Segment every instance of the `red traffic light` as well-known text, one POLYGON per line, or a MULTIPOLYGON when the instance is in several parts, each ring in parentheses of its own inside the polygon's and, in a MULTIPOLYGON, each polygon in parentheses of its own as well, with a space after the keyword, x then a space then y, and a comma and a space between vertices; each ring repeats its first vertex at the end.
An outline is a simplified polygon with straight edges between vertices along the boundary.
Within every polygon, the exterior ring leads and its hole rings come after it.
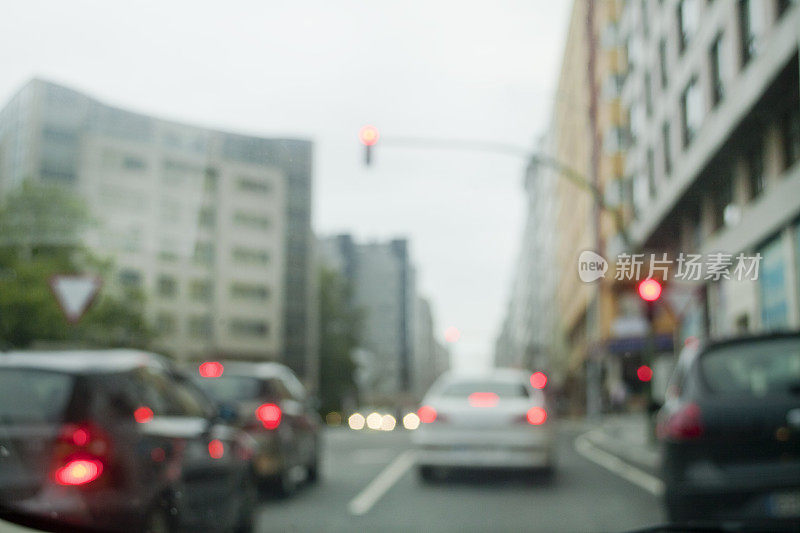
POLYGON ((203 362, 199 367, 199 373, 201 377, 208 378, 214 378, 222 376, 224 369, 223 365, 220 363, 215 361, 203 362))
POLYGON ((371 146, 375 145, 379 138, 379 133, 376 127, 369 125, 364 125, 359 131, 359 138, 360 142, 366 146, 371 146))
POLYGON ((648 382, 652 379, 653 373, 652 369, 648 365, 643 365, 637 368, 637 376, 640 381, 644 382, 648 382))
POLYGON ((648 278, 640 282, 638 286, 638 292, 640 297, 647 302, 653 302, 659 299, 662 291, 662 286, 660 282, 652 278, 648 278))

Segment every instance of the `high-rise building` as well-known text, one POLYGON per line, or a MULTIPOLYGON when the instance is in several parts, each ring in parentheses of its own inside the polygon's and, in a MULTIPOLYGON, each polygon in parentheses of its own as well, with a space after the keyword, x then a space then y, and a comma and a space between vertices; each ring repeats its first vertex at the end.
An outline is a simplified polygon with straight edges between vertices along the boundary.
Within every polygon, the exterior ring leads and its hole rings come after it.
POLYGON ((627 44, 631 61, 621 94, 631 114, 632 143, 626 157, 626 173, 632 177, 630 208, 634 215, 629 232, 635 247, 671 255, 716 253, 762 255, 758 280, 702 279, 690 290, 694 298, 678 310, 682 318, 681 336, 725 336, 740 332, 800 327, 800 164, 800 100, 798 96, 798 42, 800 38, 800 7, 796 1, 768 0, 715 1, 675 0, 627 2, 619 26, 620 38, 627 44))
POLYGON ((116 267, 114 279, 105 280, 108 286, 128 285, 142 288, 147 298, 146 313, 158 330, 157 347, 182 359, 224 356, 282 360, 306 377, 314 377, 312 257, 311 208, 312 145, 308 141, 259 138, 217 131, 164 120, 106 105, 84 94, 52 83, 35 79, 24 86, 0 113, 0 195, 27 180, 69 187, 85 199, 97 224, 85 236, 86 243, 100 256, 113 259, 116 267))
POLYGON ((407 240, 401 239, 379 242, 356 243, 350 235, 339 235, 319 240, 320 260, 343 273, 349 279, 353 289, 353 306, 363 312, 362 334, 358 359, 361 369, 360 396, 367 401, 377 401, 387 399, 395 399, 415 393, 415 331, 421 327, 415 314, 419 307, 416 294, 414 270, 410 260, 407 240))

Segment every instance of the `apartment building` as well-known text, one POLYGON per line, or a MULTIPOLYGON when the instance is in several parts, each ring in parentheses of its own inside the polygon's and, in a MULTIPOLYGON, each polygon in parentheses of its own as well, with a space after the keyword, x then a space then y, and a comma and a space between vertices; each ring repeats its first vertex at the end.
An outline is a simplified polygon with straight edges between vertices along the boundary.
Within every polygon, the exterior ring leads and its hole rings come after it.
POLYGON ((304 376, 313 375, 312 312, 310 201, 312 145, 307 141, 258 138, 216 131, 164 120, 110 106, 69 88, 36 79, 25 85, 0 113, 0 195, 27 180, 67 186, 84 198, 96 223, 85 237, 86 244, 100 256, 114 260, 115 277, 104 281, 109 290, 122 286, 141 288, 146 296, 146 314, 159 333, 155 347, 182 359, 226 356, 286 361, 304 376))
POLYGON ((758 280, 701 280, 688 289, 691 300, 675 312, 681 317, 681 336, 724 336, 742 332, 800 327, 800 164, 800 102, 798 98, 798 42, 800 38, 800 8, 795 0, 645 0, 625 3, 618 34, 627 45, 630 66, 622 90, 622 100, 630 111, 632 141, 626 156, 626 175, 630 177, 629 209, 634 215, 629 227, 632 243, 639 249, 671 253, 714 253, 762 255, 758 280))

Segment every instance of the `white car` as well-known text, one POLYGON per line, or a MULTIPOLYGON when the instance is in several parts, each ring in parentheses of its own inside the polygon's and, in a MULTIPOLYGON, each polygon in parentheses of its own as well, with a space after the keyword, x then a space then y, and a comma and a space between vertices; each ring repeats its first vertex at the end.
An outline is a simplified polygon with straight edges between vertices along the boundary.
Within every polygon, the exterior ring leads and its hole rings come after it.
POLYGON ((500 468, 527 468, 551 471, 554 465, 554 430, 543 392, 531 386, 531 375, 520 370, 496 369, 485 375, 474 376, 449 373, 439 378, 426 395, 418 412, 421 424, 412 437, 417 453, 417 464, 421 478, 426 481, 434 478, 437 467, 500 468))

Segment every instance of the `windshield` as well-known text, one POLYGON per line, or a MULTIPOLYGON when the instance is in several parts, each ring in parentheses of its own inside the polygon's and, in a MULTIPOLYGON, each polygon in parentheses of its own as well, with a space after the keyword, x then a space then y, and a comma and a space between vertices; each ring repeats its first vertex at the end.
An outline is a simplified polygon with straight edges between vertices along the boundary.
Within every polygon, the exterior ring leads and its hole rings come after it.
POLYGON ((137 0, 4 0, 0 16, 0 497, 18 512, 103 531, 461 532, 466 531, 620 532, 662 526, 800 531, 800 400, 797 338, 800 334, 800 0, 137 0), (40 477, 32 484, 18 465, 40 477))
POLYGON ((223 376, 215 378, 204 378, 196 379, 195 383, 208 393, 216 400, 220 402, 236 402, 254 400, 259 398, 263 393, 262 381, 256 378, 241 376, 223 376))
POLYGON ((800 390, 800 340, 778 340, 756 343, 743 343, 712 350, 699 358, 703 377, 712 393, 721 395, 754 396, 764 396, 768 394, 797 394, 800 390))
POLYGON ((497 395, 500 398, 529 398, 529 393, 527 387, 523 384, 513 382, 501 381, 467 381, 463 382, 457 382, 446 386, 441 394, 446 397, 457 397, 466 398, 474 393, 489 393, 497 395))
POLYGON ((36 423, 43 424, 60 422, 64 416, 67 405, 72 395, 74 383, 74 376, 66 374, 35 369, 24 369, 8 368, 0 366, 0 424, 9 424, 36 423))

